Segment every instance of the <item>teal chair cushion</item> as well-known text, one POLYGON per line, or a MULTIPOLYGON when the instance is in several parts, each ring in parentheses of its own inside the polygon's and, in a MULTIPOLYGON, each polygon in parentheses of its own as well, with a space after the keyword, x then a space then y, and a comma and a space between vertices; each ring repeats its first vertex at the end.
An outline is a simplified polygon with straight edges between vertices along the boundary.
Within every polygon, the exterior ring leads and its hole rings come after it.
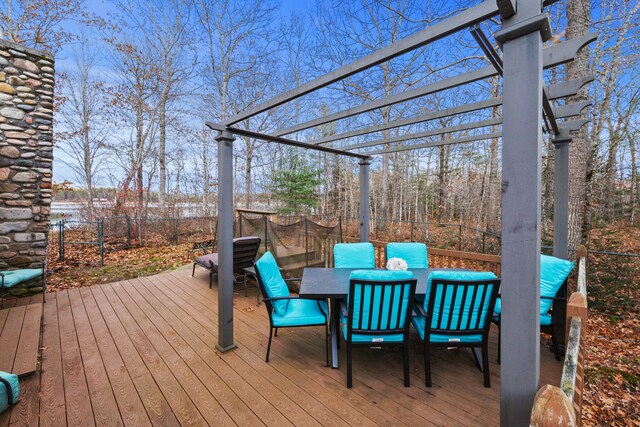
MULTIPOLYGON (((451 324, 456 324, 465 325, 469 323, 476 323, 477 316, 480 316, 480 324, 484 323, 487 315, 489 300, 487 299, 485 306, 479 307, 479 299, 474 300, 472 293, 468 293, 463 303, 461 291, 456 296, 456 307, 460 308, 449 316, 449 309, 453 295, 453 291, 445 290, 442 324, 438 325, 435 316, 432 321, 431 328, 446 329, 446 319, 451 318, 451 324), (471 315, 471 322, 467 322, 471 315)), ((428 313, 429 305, 429 298, 433 280, 438 279, 453 281, 471 281, 494 280, 498 278, 493 272, 442 271, 434 271, 429 275, 424 303, 424 311, 428 313)), ((481 334, 464 336, 441 334, 432 334, 429 342, 479 342, 483 339, 481 334)), ((412 318, 412 323, 424 341, 426 318, 417 312, 412 318)), ((442 288, 439 286, 435 299, 434 312, 440 313, 442 297, 442 288)), ((453 288, 453 285, 446 288, 453 288)))
MULTIPOLYGON (((400 297, 400 293, 397 289, 394 293, 392 302, 390 291, 385 292, 384 300, 381 300, 382 297, 381 292, 375 292, 373 300, 372 324, 377 325, 378 308, 381 304, 385 306, 397 307, 401 304, 403 308, 401 317, 395 322, 390 322, 389 327, 394 330, 404 324, 405 320, 406 307, 410 302, 410 297, 409 292, 405 292, 401 301, 400 297)), ((365 270, 355 270, 350 274, 350 279, 360 280, 381 281, 399 281, 407 279, 413 279, 415 275, 410 271, 365 270)), ((403 334, 383 335, 358 334, 354 333, 352 336, 352 342, 379 342, 382 340, 385 342, 402 342, 404 338, 403 334)), ((355 301, 353 311, 349 317, 352 319, 352 325, 354 329, 360 329, 359 321, 360 317, 360 297, 361 287, 356 286, 353 297, 355 301)), ((371 288, 365 287, 363 292, 365 292, 362 316, 363 319, 368 319, 371 311, 371 288)), ((345 339, 347 338, 348 324, 348 318, 341 312, 341 325, 345 339)), ((383 310, 382 318, 379 323, 386 326, 389 310, 383 310)), ((396 312, 395 307, 392 311, 396 312)), ((348 299, 353 296, 349 295, 348 299)))
POLYGON ((540 295, 547 298, 542 298, 540 302, 540 316, 546 314, 552 306, 553 300, 548 298, 554 297, 573 269, 574 263, 569 261, 551 256, 541 255, 540 276, 540 295))
POLYGON ((386 250, 387 260, 393 258, 400 258, 406 261, 409 268, 428 268, 428 261, 427 248, 425 244, 421 243, 407 242, 409 243, 387 243, 386 250))
POLYGON ((20 389, 18 377, 16 374, 12 374, 0 371, 0 412, 4 411, 11 405, 17 403, 19 397, 20 389), (12 399, 9 399, 9 393, 7 388, 11 389, 12 399))
MULTIPOLYGON (((547 326, 551 325, 552 323, 552 318, 550 314, 549 313, 545 313, 540 315, 540 325, 547 326)), ((494 318, 499 321, 499 313, 501 313, 501 299, 497 298, 495 305, 494 314, 494 318)))
MULTIPOLYGON (((436 334, 432 334, 430 337, 430 342, 434 343, 451 342, 474 343, 482 341, 482 335, 480 334, 471 335, 463 336, 458 335, 436 334)), ((425 317, 420 314, 421 313, 416 313, 411 320, 414 327, 418 333, 421 339, 424 340, 425 332, 425 317)))
POLYGON ((325 324, 328 312, 326 300, 320 301, 308 299, 291 299, 288 304, 284 316, 276 312, 272 314, 273 327, 288 327, 303 326, 325 324))
MULTIPOLYGON (((256 263, 258 273, 260 276, 262 283, 269 298, 285 297, 290 295, 288 287, 281 274, 274 257, 270 252, 266 252, 256 263)), ((287 311, 288 305, 290 300, 283 300, 279 301, 273 301, 272 303, 275 313, 282 317, 287 311)))
MULTIPOLYGON (((2 271, 2 273, 4 276, 4 287, 8 288, 28 281, 42 276, 42 269, 21 269, 17 270, 2 271)), ((0 284, 2 283, 0 280, 0 284)))
POLYGON ((334 245, 334 264, 335 268, 375 268, 375 253, 373 245, 369 242, 362 242, 360 243, 341 243, 334 245))
MULTIPOLYGON (((546 319, 546 316, 553 303, 552 299, 556 294, 569 275, 575 263, 558 258, 546 255, 541 255, 540 276, 540 296, 545 298, 541 298, 539 315, 540 313, 541 324, 547 324, 542 321, 551 321, 546 319)), ((501 314, 501 305, 498 299, 494 313, 501 314)))

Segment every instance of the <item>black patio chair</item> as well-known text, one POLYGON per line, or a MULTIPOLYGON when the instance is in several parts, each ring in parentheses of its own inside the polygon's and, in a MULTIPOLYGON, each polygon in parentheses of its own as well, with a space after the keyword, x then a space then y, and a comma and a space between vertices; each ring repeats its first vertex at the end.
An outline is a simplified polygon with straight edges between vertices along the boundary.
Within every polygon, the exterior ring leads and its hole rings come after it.
POLYGON ((403 353, 404 381, 405 388, 410 386, 409 361, 409 339, 410 321, 414 300, 417 281, 410 271, 391 271, 357 270, 351 273, 347 306, 341 305, 340 322, 343 335, 346 341, 347 353, 347 387, 352 388, 352 346, 379 347, 401 347, 403 353))
MULTIPOLYGON (((233 241, 233 262, 234 284, 244 284, 245 296, 247 296, 247 273, 246 269, 254 265, 255 260, 261 241, 260 237, 251 236, 247 237, 235 238, 233 241)), ((208 287, 212 288, 213 277, 217 275, 219 264, 218 253, 210 253, 197 257, 194 261, 192 276, 195 274, 195 267, 198 265, 208 270, 210 282, 208 287)))
POLYGON ((431 387, 431 365, 430 352, 432 347, 469 347, 479 368, 483 373, 485 387, 490 387, 490 376, 488 358, 488 336, 491 325, 491 319, 501 281, 491 272, 431 272, 428 282, 424 305, 416 305, 412 322, 424 344, 425 383, 427 387, 431 387), (478 347, 482 353, 478 355, 478 347))

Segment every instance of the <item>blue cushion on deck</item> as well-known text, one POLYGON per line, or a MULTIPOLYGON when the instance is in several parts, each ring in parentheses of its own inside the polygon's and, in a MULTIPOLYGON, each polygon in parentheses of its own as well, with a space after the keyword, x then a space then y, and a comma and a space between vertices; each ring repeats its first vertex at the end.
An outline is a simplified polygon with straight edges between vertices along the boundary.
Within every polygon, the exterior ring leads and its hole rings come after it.
POLYGON ((17 375, 4 372, 0 371, 0 412, 6 410, 10 405, 14 404, 18 401, 19 397, 20 389, 18 377, 17 375), (11 389, 12 399, 9 399, 9 394, 8 389, 11 389))
MULTIPOLYGON (((262 283, 269 298, 285 297, 290 295, 288 287, 281 274, 274 257, 270 252, 266 252, 256 263, 257 271, 260 276, 262 283)), ((285 316, 289 302, 289 300, 282 300, 280 301, 271 301, 275 311, 279 316, 285 316)))
POLYGON ((393 242, 395 243, 387 243, 386 250, 387 260, 394 258, 400 258, 406 261, 409 268, 428 268, 428 261, 427 248, 425 244, 412 242, 400 243, 393 242))
MULTIPOLYGON (((558 258, 546 255, 541 255, 540 276, 540 297, 547 297, 540 299, 540 313, 541 324, 547 324, 542 321, 550 321, 545 318, 554 301, 550 298, 554 297, 573 269, 575 263, 558 258)), ((501 305, 498 299, 494 313, 501 314, 501 305)))
MULTIPOLYGON (((354 295, 347 298, 354 298, 354 304, 353 313, 349 316, 352 320, 353 329, 361 329, 359 324, 360 314, 360 294, 363 288, 365 293, 362 314, 363 323, 368 324, 365 320, 369 318, 370 312, 372 312, 371 324, 376 326, 380 325, 381 332, 388 329, 396 329, 405 324, 407 306, 410 302, 410 293, 406 288, 406 284, 394 285, 393 300, 391 300, 391 289, 386 290, 383 300, 380 290, 373 295, 373 311, 371 305, 371 287, 355 286, 354 295), (382 309, 382 317, 378 323, 379 306, 392 307, 392 312, 397 312, 397 307, 401 306, 401 315, 399 319, 387 323, 389 312, 388 308, 382 309), (401 300, 400 287, 405 287, 405 291, 401 300)), ((365 270, 354 270, 350 276, 350 280, 393 281, 400 281, 414 278, 413 272, 409 271, 365 270)), ((351 342, 375 342, 381 339, 385 342, 402 342, 404 337, 400 334, 387 335, 383 334, 378 335, 360 334, 353 333, 351 342)), ((348 318, 341 313, 341 324, 345 340, 347 337, 347 326, 348 318)))
POLYGON ((369 242, 361 242, 359 243, 340 243, 334 245, 334 264, 335 268, 375 268, 375 253, 373 245, 369 242))
MULTIPOLYGON (((453 295, 453 285, 447 285, 445 293, 443 312, 440 325, 437 325, 437 318, 433 317, 431 328, 446 329, 447 318, 451 317, 451 325, 459 325, 475 324, 479 314, 480 318, 479 325, 484 324, 486 318, 490 300, 487 298, 483 307, 479 306, 479 298, 474 298, 473 293, 468 293, 463 303, 461 291, 456 296, 456 310, 449 317, 449 309, 453 295)), ((432 280, 437 279, 452 281, 473 281, 494 280, 498 277, 492 272, 445 271, 444 271, 434 271, 429 275, 424 303, 424 311, 428 312, 432 280)), ((479 342, 483 339, 481 334, 464 336, 452 334, 432 334, 429 342, 479 342)), ((423 340, 425 335, 425 326, 426 318, 419 312, 412 317, 412 323, 423 340)), ((440 303, 442 295, 442 288, 438 287, 433 312, 440 313, 440 303)), ((491 293, 491 287, 487 287, 486 293, 491 293)))
POLYGON ((326 324, 328 310, 326 301, 322 300, 320 301, 308 299, 291 299, 288 304, 283 317, 277 313, 273 313, 272 318, 274 327, 286 327, 312 325, 326 324))
MULTIPOLYGON (((4 276, 4 287, 8 288, 33 279, 40 277, 43 273, 42 269, 21 269, 17 270, 2 271, 2 273, 4 276)), ((0 287, 2 282, 0 280, 0 287)))

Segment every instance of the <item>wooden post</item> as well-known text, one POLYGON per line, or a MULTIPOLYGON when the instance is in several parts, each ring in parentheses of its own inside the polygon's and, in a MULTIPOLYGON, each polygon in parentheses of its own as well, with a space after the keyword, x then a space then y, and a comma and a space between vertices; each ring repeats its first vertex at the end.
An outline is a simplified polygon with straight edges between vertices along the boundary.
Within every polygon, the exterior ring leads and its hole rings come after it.
POLYGON ((501 356, 500 419, 503 426, 523 426, 529 423, 533 402, 539 387, 540 367, 540 334, 539 311, 540 297, 541 187, 543 61, 543 41, 551 34, 548 16, 542 13, 542 1, 514 0, 510 2, 497 1, 503 21, 503 28, 495 34, 496 41, 502 43, 504 60, 503 89, 502 199, 502 273, 501 356), (513 6, 513 10, 504 6, 508 3, 513 6))
POLYGON ((235 348, 233 333, 233 143, 235 139, 229 132, 224 131, 216 139, 218 143, 218 181, 219 185, 218 208, 219 217, 217 234, 218 240, 219 265, 217 278, 218 282, 218 342, 216 346, 217 350, 224 353, 235 348))

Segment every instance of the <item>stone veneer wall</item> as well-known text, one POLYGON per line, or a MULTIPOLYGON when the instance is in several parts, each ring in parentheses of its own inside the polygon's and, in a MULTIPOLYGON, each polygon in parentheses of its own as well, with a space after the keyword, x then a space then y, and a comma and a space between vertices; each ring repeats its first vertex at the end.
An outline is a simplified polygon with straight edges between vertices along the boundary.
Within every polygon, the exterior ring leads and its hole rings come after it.
POLYGON ((37 267, 46 257, 51 198, 53 147, 53 130, 54 62, 53 57, 46 53, 27 48, 0 39, 0 269, 37 267))

